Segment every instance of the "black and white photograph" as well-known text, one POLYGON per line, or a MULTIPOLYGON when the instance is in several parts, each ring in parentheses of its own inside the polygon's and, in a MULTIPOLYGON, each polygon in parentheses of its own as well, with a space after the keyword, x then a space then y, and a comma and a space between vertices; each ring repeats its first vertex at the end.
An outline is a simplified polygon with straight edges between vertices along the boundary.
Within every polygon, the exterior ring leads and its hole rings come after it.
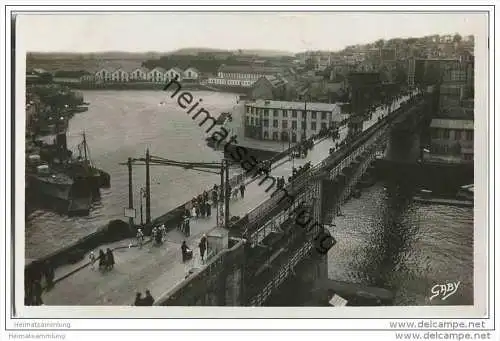
POLYGON ((60 307, 84 307, 135 310, 137 306, 164 307, 282 307, 287 314, 273 313, 275 317, 291 317, 296 307, 323 308, 314 317, 331 317, 330 312, 351 308, 398 307, 481 307, 484 314, 488 304, 488 166, 489 119, 488 98, 488 13, 460 11, 360 11, 167 11, 85 11, 14 13, 11 30, 15 53, 15 109, 16 141, 15 200, 17 213, 15 231, 15 297, 18 310, 60 307))

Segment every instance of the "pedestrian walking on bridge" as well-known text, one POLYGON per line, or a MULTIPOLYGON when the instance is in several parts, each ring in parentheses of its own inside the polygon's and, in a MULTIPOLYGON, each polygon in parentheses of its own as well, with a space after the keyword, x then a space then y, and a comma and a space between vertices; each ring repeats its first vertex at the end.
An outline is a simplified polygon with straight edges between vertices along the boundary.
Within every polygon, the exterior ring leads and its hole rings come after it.
POLYGON ((207 248, 207 240, 206 235, 203 235, 201 239, 200 240, 199 245, 200 253, 202 261, 204 261, 205 256, 205 252, 207 248))
POLYGON ((239 188, 242 200, 243 198, 244 200, 245 189, 246 191, 245 185, 246 184, 242 183, 239 188))

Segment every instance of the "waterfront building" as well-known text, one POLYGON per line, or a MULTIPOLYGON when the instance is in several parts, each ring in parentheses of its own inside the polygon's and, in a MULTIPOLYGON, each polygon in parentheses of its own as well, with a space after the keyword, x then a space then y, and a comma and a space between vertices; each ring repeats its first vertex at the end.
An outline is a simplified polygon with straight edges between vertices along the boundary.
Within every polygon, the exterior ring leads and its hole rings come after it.
POLYGON ((103 68, 96 72, 95 73, 95 79, 102 82, 110 82, 112 79, 112 71, 107 68, 103 68))
POLYGON ((129 72, 128 72, 122 68, 117 68, 119 69, 114 70, 111 74, 112 81, 115 82, 124 83, 129 81, 129 72))
POLYGON ((190 67, 183 71, 183 79, 190 80, 196 80, 200 78, 200 74, 199 70, 193 67, 190 67))
POLYGON ((319 133, 321 129, 326 129, 339 123, 342 119, 340 105, 336 104, 303 102, 275 101, 258 99, 260 100, 250 101, 245 103, 244 116, 245 136, 261 140, 290 141, 294 143, 310 137, 319 133))
POLYGON ((151 82, 158 83, 163 83, 165 80, 165 76, 166 70, 163 68, 159 67, 155 67, 155 68, 149 71, 147 75, 147 80, 151 82))
POLYGON ((178 82, 179 81, 183 80, 183 76, 184 74, 183 70, 177 67, 174 67, 165 72, 164 77, 164 79, 165 81, 177 78, 178 82))
POLYGON ((276 76, 284 73, 284 69, 279 67, 249 66, 236 66, 226 65, 222 64, 219 68, 217 73, 217 77, 208 78, 208 84, 235 87, 241 87, 250 88, 259 78, 267 76, 276 76))
POLYGON ((432 119, 430 127, 431 131, 431 143, 429 152, 424 154, 424 160, 445 163, 473 163, 474 157, 474 119, 438 118, 432 119))
POLYGON ((148 79, 147 77, 148 75, 149 70, 146 68, 142 67, 138 67, 131 71, 129 75, 129 80, 134 81, 144 81, 148 79))

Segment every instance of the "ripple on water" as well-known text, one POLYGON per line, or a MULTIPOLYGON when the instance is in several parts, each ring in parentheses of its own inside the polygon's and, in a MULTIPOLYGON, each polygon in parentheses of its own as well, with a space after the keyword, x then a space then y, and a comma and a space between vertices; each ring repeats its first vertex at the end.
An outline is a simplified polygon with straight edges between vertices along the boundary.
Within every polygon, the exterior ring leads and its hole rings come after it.
POLYGON ((336 245, 328 254, 330 278, 338 280, 388 288, 394 291, 397 305, 416 305, 429 304, 430 291, 433 285, 451 281, 461 281, 460 293, 449 300, 449 304, 473 304, 473 213, 471 208, 467 208, 437 205, 425 205, 405 203, 402 197, 399 203, 389 196, 381 185, 376 185, 363 191, 361 198, 348 201, 341 210, 344 215, 335 219, 335 226, 331 230, 337 241, 336 245))

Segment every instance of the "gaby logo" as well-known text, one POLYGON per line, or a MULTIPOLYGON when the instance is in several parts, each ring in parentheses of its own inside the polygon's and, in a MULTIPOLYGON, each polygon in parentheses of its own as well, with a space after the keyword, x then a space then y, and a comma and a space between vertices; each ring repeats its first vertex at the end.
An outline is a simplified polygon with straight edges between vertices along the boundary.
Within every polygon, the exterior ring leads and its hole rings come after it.
POLYGON ((461 282, 459 280, 458 282, 454 282, 443 284, 438 284, 434 285, 431 289, 431 291, 433 294, 430 298, 430 300, 432 300, 438 296, 442 296, 440 300, 445 300, 452 295, 456 293, 461 282))

